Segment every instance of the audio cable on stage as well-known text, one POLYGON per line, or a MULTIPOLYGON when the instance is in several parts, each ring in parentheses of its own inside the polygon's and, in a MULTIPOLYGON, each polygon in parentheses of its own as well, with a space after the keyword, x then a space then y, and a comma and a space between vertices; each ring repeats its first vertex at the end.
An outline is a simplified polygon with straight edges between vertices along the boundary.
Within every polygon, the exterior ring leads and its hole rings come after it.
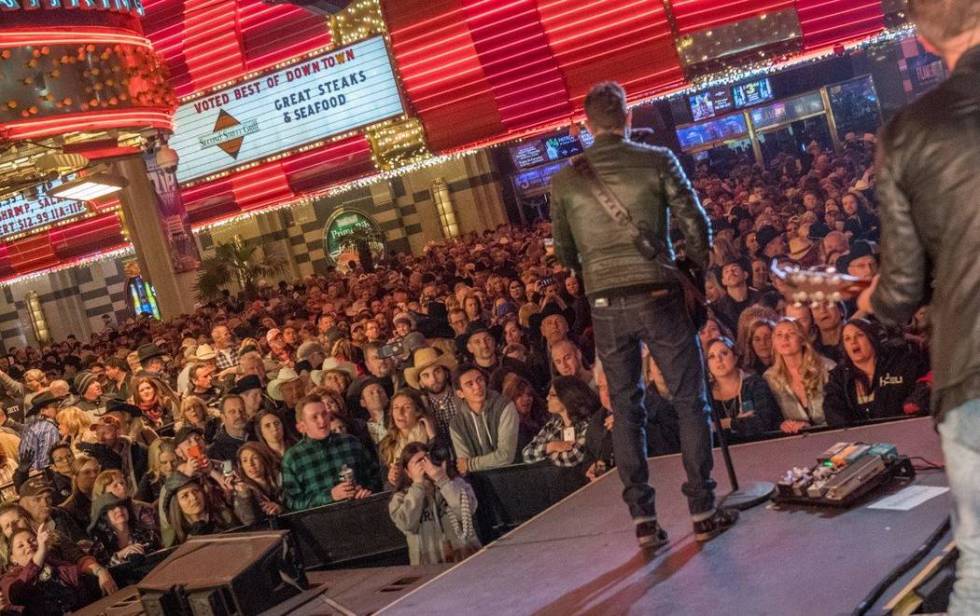
POLYGON ((864 616, 883 595, 894 584, 905 574, 926 557, 933 548, 938 544, 941 539, 951 529, 951 519, 948 515, 941 524, 933 532, 926 541, 915 550, 909 557, 890 572, 887 577, 880 581, 852 612, 852 616, 864 616))

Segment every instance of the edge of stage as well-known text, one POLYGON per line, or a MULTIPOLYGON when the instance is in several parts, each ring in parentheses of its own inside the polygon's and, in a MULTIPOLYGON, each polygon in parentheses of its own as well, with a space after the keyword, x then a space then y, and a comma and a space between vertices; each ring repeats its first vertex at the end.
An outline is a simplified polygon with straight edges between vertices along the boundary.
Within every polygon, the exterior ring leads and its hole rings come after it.
MULTIPOLYGON (((580 614, 669 613, 674 615, 724 613, 780 616, 849 613, 884 576, 919 547, 948 514, 951 500, 948 492, 907 511, 870 510, 866 506, 908 484, 895 482, 884 492, 871 495, 855 507, 844 510, 792 508, 777 509, 770 503, 745 511, 736 527, 701 547, 695 540, 680 487, 684 476, 679 454, 649 459, 652 481, 658 491, 658 517, 670 536, 670 545, 648 558, 636 546, 632 523, 620 498, 621 484, 612 472, 560 502, 452 569, 448 570, 382 610, 385 615, 429 613, 448 614, 580 614)), ((891 442, 902 454, 942 463, 941 447, 929 417, 732 446, 732 456, 740 481, 775 480, 791 466, 813 465, 820 453, 838 441, 891 442)), ((946 486, 946 476, 941 470, 918 473, 914 485, 946 486)), ((730 489, 719 450, 715 450, 715 476, 720 497, 730 489)))

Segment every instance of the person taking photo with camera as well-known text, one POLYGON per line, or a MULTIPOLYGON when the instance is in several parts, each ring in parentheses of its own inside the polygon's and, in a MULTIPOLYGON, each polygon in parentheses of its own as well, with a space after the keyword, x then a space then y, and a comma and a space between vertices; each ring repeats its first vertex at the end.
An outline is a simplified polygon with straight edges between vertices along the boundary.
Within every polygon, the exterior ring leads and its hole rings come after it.
POLYGON ((473 526, 473 514, 477 507, 477 500, 472 488, 463 478, 449 475, 454 471, 444 458, 431 454, 429 445, 413 441, 405 446, 397 463, 400 468, 394 494, 389 503, 389 513, 394 524, 406 535, 411 565, 459 562, 482 547, 473 526))

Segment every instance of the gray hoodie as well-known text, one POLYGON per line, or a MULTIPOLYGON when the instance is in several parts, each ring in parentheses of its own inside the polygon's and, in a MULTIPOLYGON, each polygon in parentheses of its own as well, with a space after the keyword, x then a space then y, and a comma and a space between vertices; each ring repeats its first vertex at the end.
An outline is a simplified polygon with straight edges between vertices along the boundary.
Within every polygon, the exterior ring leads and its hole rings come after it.
POLYGON ((449 424, 452 443, 457 457, 469 459, 469 471, 487 470, 515 463, 516 458, 519 421, 519 417, 514 404, 500 394, 488 390, 481 412, 475 414, 464 400, 458 412, 449 424))

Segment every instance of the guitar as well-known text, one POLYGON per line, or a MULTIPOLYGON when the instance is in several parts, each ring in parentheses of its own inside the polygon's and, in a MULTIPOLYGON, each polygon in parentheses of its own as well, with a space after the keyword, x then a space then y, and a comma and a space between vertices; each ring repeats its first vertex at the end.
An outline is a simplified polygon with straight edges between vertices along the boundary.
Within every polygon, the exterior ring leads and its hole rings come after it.
POLYGON ((770 270, 777 288, 783 294, 787 301, 799 306, 805 304, 815 307, 821 304, 834 304, 854 297, 871 284, 871 279, 864 279, 838 272, 833 268, 815 269, 803 269, 797 266, 788 265, 780 267, 777 261, 773 261, 770 270))

